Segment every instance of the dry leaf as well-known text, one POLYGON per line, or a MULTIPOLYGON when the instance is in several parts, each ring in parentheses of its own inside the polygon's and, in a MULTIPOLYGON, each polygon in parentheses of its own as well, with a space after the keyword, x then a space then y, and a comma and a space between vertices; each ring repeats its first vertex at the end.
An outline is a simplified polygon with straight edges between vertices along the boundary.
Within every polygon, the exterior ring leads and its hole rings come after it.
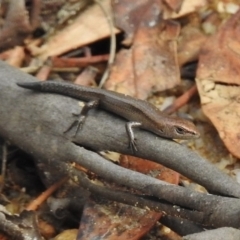
POLYGON ((189 62, 195 61, 199 58, 199 54, 200 50, 207 38, 207 36, 198 28, 187 25, 186 27, 182 28, 180 36, 178 42, 178 61, 180 66, 181 66, 189 62))
POLYGON ((180 83, 180 75, 179 68, 177 60, 177 38, 180 30, 180 26, 177 23, 163 20, 159 22, 156 21, 156 25, 150 29, 146 26, 142 26, 137 32, 134 39, 133 50, 134 78, 135 76, 136 96, 140 98, 146 99, 153 91, 163 91, 174 87, 180 83))
POLYGON ((181 6, 181 8, 179 12, 177 13, 170 11, 164 11, 164 19, 173 18, 177 18, 182 17, 193 12, 195 12, 200 8, 207 6, 208 3, 207 0, 196 0, 192 1, 188 0, 184 0, 181 6))
POLYGON ((89 202, 85 205, 83 215, 81 219, 81 223, 79 231, 81 234, 78 240, 91 239, 95 239, 99 238, 109 240, 137 240, 148 232, 152 228, 154 224, 159 218, 155 212, 150 217, 147 213, 150 211, 144 209, 136 208, 126 205, 118 203, 112 204, 89 202))
MULTIPOLYGON (((115 240, 137 240, 147 233, 160 218, 161 214, 156 212, 138 208, 119 203, 114 203, 112 202, 108 204, 102 203, 89 202, 85 205, 80 227, 81 237, 78 239, 94 239, 100 235, 102 239, 115 240)), ((159 164, 143 159, 127 156, 123 156, 120 161, 121 166, 147 174, 167 182, 174 184, 178 183, 179 179, 179 174, 159 164)))
POLYGON ((115 24, 115 26, 119 28, 124 31, 125 35, 125 39, 124 41, 125 45, 130 45, 128 44, 132 43, 132 39, 141 19, 145 12, 148 5, 152 3, 152 0, 144 0, 132 1, 126 0, 123 0, 119 1, 113 1, 112 5, 113 9, 115 24))
POLYGON ((240 27, 239 23, 240 11, 239 11, 229 19, 222 27, 219 32, 206 41, 200 54, 199 65, 197 72, 197 83, 201 99, 203 111, 211 120, 217 129, 222 140, 232 154, 240 158, 240 127, 240 77, 239 79, 240 71, 240 27))
POLYGON ((182 4, 184 0, 164 0, 167 4, 173 11, 178 12, 181 8, 182 4))
POLYGON ((128 49, 123 49, 117 54, 114 65, 112 66, 110 76, 108 80, 105 85, 106 89, 118 92, 132 96, 136 95, 134 83, 133 67, 132 60, 132 49, 126 50, 128 49))
POLYGON ((154 91, 162 91, 176 86, 180 81, 180 76, 176 53, 176 41, 180 30, 180 26, 174 22, 163 20, 161 16, 161 8, 158 0, 153 0, 148 2, 148 4, 142 5, 140 9, 139 4, 136 9, 130 12, 133 16, 129 16, 129 19, 135 19, 132 22, 134 31, 129 34, 134 33, 132 46, 130 50, 121 51, 112 69, 106 88, 117 91, 121 88, 121 92, 141 99, 145 99, 154 91), (124 58, 125 62, 121 62, 122 58, 124 58), (138 11, 138 18, 135 16, 138 11))
MULTIPOLYGON (((68 26, 64 28, 46 41, 39 49, 35 48, 31 55, 38 55, 42 59, 46 59, 51 56, 57 56, 69 51, 86 45, 109 36, 110 34, 110 27, 107 18, 98 4, 94 4, 94 5, 88 8, 83 12, 81 12, 77 18, 68 26)), ((105 9, 111 17, 111 7, 110 0, 102 0, 101 2, 105 9)), ((115 33, 119 32, 119 30, 115 29, 114 30, 115 33)))

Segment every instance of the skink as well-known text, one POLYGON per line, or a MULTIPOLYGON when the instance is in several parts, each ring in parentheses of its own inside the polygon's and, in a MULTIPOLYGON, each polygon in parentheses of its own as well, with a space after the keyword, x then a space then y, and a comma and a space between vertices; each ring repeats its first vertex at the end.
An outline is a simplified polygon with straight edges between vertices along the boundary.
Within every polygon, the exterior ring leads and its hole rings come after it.
POLYGON ((129 140, 129 146, 133 151, 137 151, 136 141, 135 141, 133 129, 137 127, 151 132, 162 137, 174 139, 187 139, 196 138, 200 136, 199 132, 193 123, 184 119, 167 115, 162 112, 153 105, 146 101, 140 100, 126 95, 111 91, 90 87, 83 86, 70 83, 54 81, 46 81, 42 82, 31 82, 17 83, 18 86, 29 89, 52 93, 56 93, 87 102, 82 109, 78 123, 77 132, 82 126, 85 120, 87 113, 91 108, 98 107, 122 117, 129 121, 126 124, 126 130, 129 140))

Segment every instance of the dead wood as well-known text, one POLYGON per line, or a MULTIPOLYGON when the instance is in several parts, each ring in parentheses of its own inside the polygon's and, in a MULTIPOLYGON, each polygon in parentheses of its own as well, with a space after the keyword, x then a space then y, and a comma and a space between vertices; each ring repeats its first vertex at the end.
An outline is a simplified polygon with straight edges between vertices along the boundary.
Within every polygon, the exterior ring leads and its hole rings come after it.
MULTIPOLYGON (((43 180, 47 185, 66 174, 73 178, 84 179, 82 176, 78 176, 70 164, 75 162, 95 173, 106 180, 135 189, 146 195, 155 197, 155 199, 146 199, 155 203, 159 200, 161 204, 169 205, 173 209, 172 204, 180 206, 171 213, 181 217, 181 209, 192 214, 192 218, 203 225, 213 227, 226 226, 239 227, 240 223, 239 218, 240 200, 236 199, 198 193, 179 186, 172 185, 145 175, 118 166, 106 160, 95 152, 101 150, 110 150, 128 154, 132 154, 127 148, 128 140, 125 130, 125 120, 106 112, 95 110, 90 113, 81 131, 73 138, 73 132, 63 133, 73 121, 72 112, 79 112, 79 106, 76 100, 58 95, 38 93, 19 88, 15 82, 28 81, 36 81, 38 80, 0 61, 0 87, 1 91, 0 98, 0 136, 32 155, 35 159, 43 180)), ((240 197, 240 190, 239 185, 233 179, 222 173, 200 156, 185 147, 170 140, 160 138, 146 131, 136 130, 137 143, 139 150, 135 155, 144 158, 158 162, 177 171, 199 183, 211 191, 230 196, 240 197)), ((85 186, 90 190, 97 191, 86 182, 85 186)), ((156 206, 151 208, 160 211, 156 206)), ((103 192, 104 197, 110 196, 103 192)), ((183 217, 188 218, 186 213, 183 217)))

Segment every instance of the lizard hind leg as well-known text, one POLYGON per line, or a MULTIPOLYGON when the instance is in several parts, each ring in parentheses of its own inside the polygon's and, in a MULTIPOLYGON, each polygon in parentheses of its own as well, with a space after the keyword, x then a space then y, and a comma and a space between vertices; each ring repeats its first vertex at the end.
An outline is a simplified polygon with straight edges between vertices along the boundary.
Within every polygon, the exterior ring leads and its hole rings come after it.
POLYGON ((125 126, 128 137, 129 143, 129 148, 131 149, 132 153, 138 152, 137 151, 137 147, 136 140, 134 135, 133 128, 140 127, 142 124, 139 122, 127 122, 125 126))
POLYGON ((76 114, 77 113, 73 113, 73 115, 78 117, 78 119, 74 121, 64 133, 69 132, 72 128, 76 126, 76 130, 74 136, 74 138, 77 134, 79 130, 81 130, 84 123, 86 119, 88 111, 92 109, 97 107, 99 104, 99 100, 93 100, 91 101, 86 103, 83 107, 80 113, 76 114))

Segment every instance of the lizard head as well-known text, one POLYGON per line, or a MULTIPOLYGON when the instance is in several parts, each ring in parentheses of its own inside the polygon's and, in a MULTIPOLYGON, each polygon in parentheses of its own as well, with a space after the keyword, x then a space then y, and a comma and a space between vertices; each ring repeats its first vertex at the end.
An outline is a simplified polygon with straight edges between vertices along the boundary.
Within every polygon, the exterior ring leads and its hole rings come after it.
POLYGON ((172 130, 173 130, 175 135, 178 136, 175 138, 182 139, 194 139, 200 137, 200 134, 196 127, 192 122, 188 121, 187 124, 185 121, 185 125, 175 125, 172 130))
POLYGON ((154 127, 150 126, 147 128, 152 130, 149 130, 160 136, 173 139, 193 139, 197 138, 201 135, 200 134, 193 122, 180 118, 171 116, 167 116, 166 120, 162 123, 160 125, 155 123, 154 127))

